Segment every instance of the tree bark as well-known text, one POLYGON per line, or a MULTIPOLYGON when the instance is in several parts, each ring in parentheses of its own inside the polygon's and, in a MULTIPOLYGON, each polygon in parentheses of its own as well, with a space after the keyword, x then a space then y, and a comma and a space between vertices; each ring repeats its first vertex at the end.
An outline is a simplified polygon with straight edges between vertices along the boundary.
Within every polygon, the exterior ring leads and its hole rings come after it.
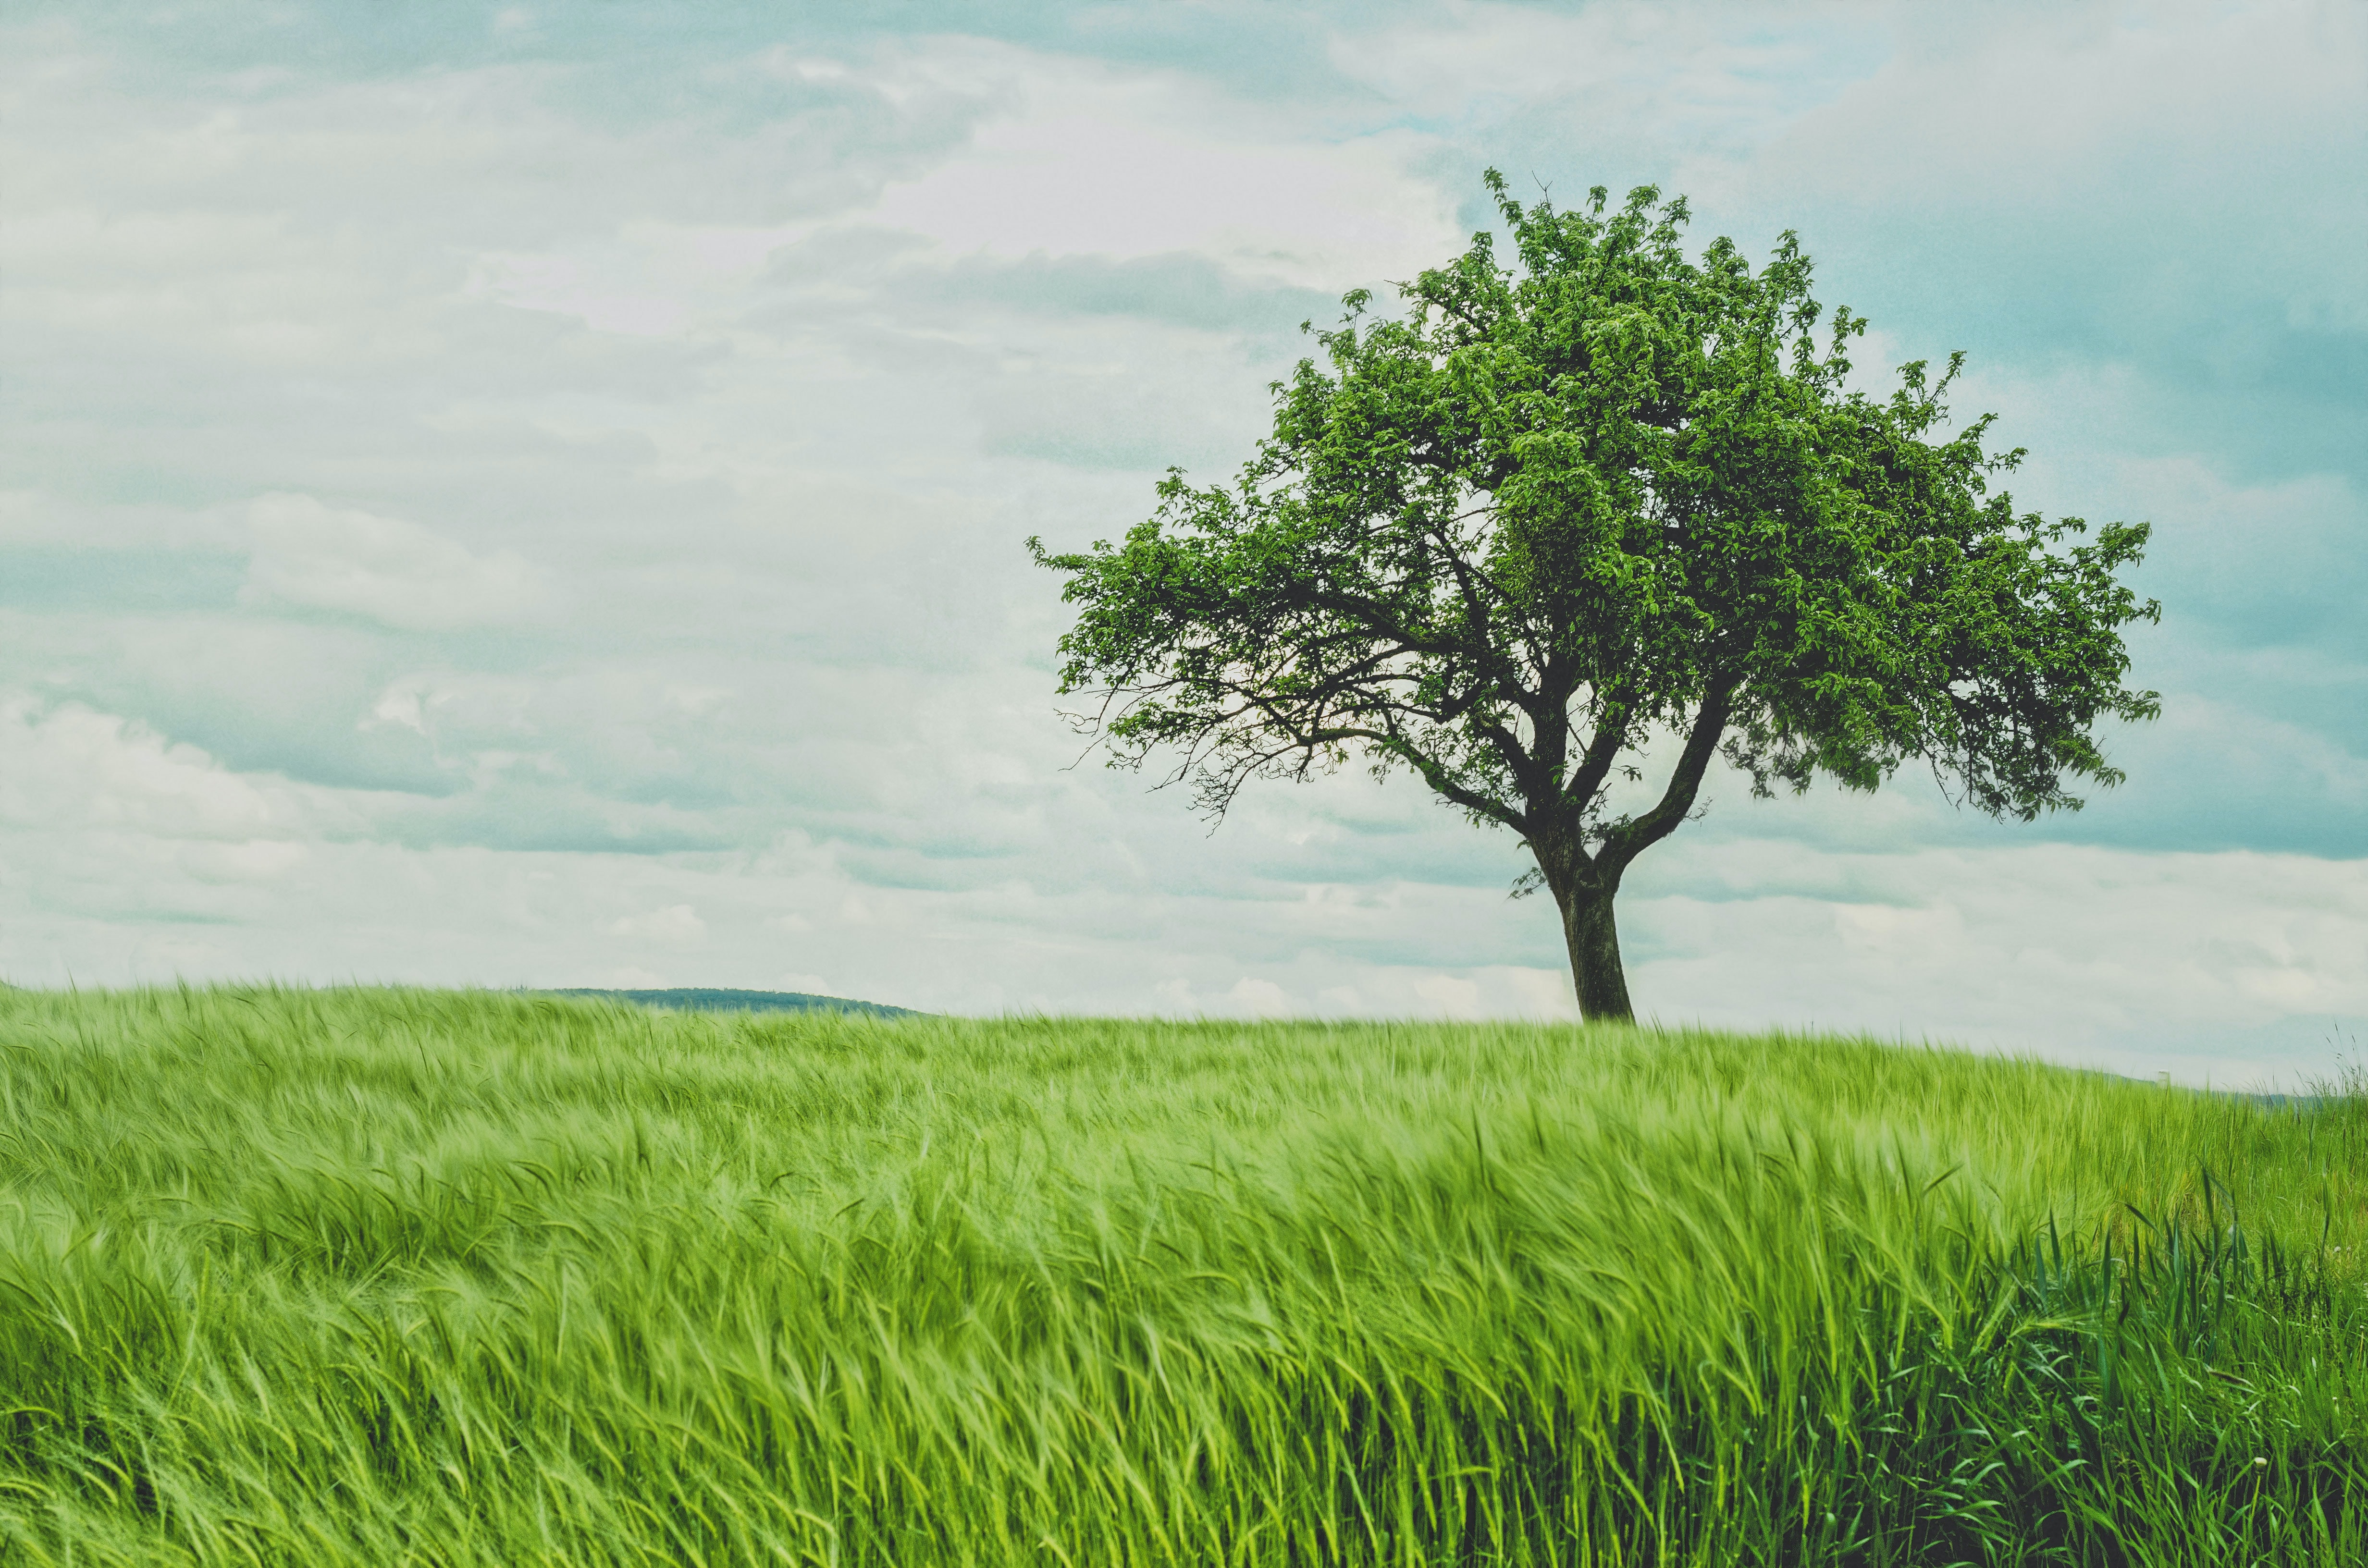
POLYGON ((1634 1023, 1634 1011, 1625 981, 1614 912, 1614 901, 1626 861, 1608 854, 1589 855, 1580 840, 1580 824, 1573 820, 1549 825, 1536 824, 1533 817, 1528 842, 1547 891, 1551 892, 1562 919, 1577 1003, 1586 1022, 1634 1023))
POLYGON ((1615 887, 1580 881, 1562 891, 1559 900, 1579 1009, 1586 1021, 1633 1023, 1634 1012, 1625 981, 1614 912, 1615 887))

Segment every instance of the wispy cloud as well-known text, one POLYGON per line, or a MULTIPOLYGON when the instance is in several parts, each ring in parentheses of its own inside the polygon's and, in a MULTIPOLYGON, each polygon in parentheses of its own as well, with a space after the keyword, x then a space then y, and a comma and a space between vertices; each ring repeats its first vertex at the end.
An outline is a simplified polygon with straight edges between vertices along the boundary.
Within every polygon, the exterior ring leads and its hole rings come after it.
POLYGON ((402 630, 438 631, 535 619, 552 608, 548 576, 513 550, 481 554, 416 523, 359 510, 333 508, 308 495, 276 494, 258 498, 248 510, 255 544, 243 598, 250 604, 299 606, 354 613, 402 630))

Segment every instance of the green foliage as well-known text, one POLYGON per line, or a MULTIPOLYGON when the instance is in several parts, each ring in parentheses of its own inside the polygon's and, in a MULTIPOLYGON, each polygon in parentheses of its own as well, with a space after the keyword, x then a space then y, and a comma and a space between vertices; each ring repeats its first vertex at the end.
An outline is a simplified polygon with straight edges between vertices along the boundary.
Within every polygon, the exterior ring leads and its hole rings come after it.
POLYGON ((479 993, 218 991, 0 995, 0 1552, 10 1564, 2011 1562, 2349 1563, 2368 1551, 2368 1302, 2356 1260, 2368 1223, 2368 1103, 2352 1095, 2276 1109, 2018 1062, 1831 1040, 1549 1028, 1182 1025, 686 1015, 479 993))
POLYGON ((1581 894, 1608 901, 1629 860, 1682 823, 1720 750, 1764 792, 1824 775, 1867 790, 1918 757, 1977 810, 2022 819, 2081 803, 2071 784, 2118 780, 2090 733, 2100 718, 2152 718, 2157 694, 2126 688, 2122 625, 2157 614, 2116 579, 2142 552, 2147 527, 2021 515, 1991 482, 2022 455, 1986 450, 1987 418, 1944 432, 1956 358, 1938 378, 1910 363, 1887 398, 1851 389, 1847 347, 1865 324, 1839 310, 1821 345, 1809 261, 1791 234, 1757 271, 1723 238, 1695 259, 1680 244, 1686 206, 1641 187, 1615 212, 1600 187, 1584 209, 1523 208, 1489 176, 1519 265, 1505 267, 1485 231, 1463 256, 1404 287, 1406 316, 1373 320, 1363 291, 1277 393, 1273 430, 1234 484, 1196 487, 1172 470, 1156 514, 1116 545, 1035 558, 1064 574, 1078 620, 1061 642, 1063 691, 1099 698, 1086 722, 1125 767, 1173 747, 1205 807, 1220 814, 1249 777, 1305 775, 1361 756, 1378 774, 1403 766, 1474 819, 1520 833, 1571 921, 1581 894), (1645 810, 1618 811, 1615 789, 1656 735, 1670 738, 1666 787, 1645 810))

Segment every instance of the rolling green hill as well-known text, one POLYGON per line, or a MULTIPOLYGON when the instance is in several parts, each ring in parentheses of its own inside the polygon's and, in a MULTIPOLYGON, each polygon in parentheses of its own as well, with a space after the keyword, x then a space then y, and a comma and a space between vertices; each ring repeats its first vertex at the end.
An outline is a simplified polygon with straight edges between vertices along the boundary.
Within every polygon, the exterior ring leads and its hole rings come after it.
POLYGON ((639 1006, 704 1012, 838 1012, 882 1017, 920 1017, 912 1010, 858 1000, 801 993, 710 988, 680 988, 610 990, 567 988, 539 992, 532 994, 627 1002, 639 1006))
POLYGON ((1243 1025, 655 1012, 518 994, 230 989, 0 995, 0 1562, 32 1564, 1834 1563, 2347 1563, 2368 1560, 2368 1101, 2355 1092, 2278 1109, 2023 1062, 1849 1040, 1521 1027, 1243 1025))

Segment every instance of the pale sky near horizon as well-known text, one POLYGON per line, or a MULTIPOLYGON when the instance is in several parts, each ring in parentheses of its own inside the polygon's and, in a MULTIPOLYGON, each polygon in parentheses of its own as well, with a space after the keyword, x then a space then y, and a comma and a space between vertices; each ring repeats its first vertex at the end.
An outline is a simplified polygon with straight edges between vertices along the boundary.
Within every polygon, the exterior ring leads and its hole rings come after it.
POLYGON ((1570 984, 1551 906, 1506 897, 1520 852, 1399 781, 1253 786, 1215 833, 1151 778, 1082 766, 1053 695, 1060 587, 1020 548, 1114 537, 1146 514, 1160 469, 1223 474, 1264 431, 1267 392, 1344 293, 1447 260, 1486 222, 1485 166, 1565 199, 1654 181, 1759 256, 1790 226, 1817 259, 1820 297, 1873 318, 1862 366, 1971 354, 1956 408, 2032 453, 2012 488, 2023 506, 2157 527, 2137 585, 2165 614, 2130 641, 2163 720, 2107 737, 2128 785, 2028 827, 1958 814, 1913 767, 1875 796, 1749 801, 1736 782, 1629 874, 1621 920, 1639 1012, 1670 1023, 1861 1029, 2201 1081, 2298 1083, 2368 1037, 2368 8, 2350 1, 2213 5, 145 5, 19 1, 0 28, 0 980, 46 986, 232 977, 495 985, 720 985, 820 991, 940 1011, 1570 1017, 1570 984))

